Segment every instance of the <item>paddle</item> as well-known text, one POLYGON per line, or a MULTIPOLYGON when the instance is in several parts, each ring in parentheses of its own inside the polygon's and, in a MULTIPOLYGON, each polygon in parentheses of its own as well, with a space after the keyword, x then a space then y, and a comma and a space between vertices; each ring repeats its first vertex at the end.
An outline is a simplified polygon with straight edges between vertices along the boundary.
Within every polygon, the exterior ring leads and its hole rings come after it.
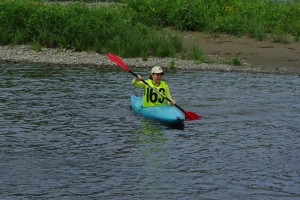
MULTIPOLYGON (((138 77, 138 75, 131 71, 121 59, 115 55, 111 53, 108 53, 108 58, 114 62, 118 65, 123 69, 126 71, 127 71, 136 77, 138 77)), ((181 110, 185 115, 185 118, 188 120, 195 120, 200 118, 200 116, 193 112, 188 111, 184 110, 176 104, 174 105, 181 110)), ((150 85, 145 81, 142 79, 141 81, 145 84, 152 88, 155 91, 170 102, 172 101, 164 95, 155 88, 150 85)))

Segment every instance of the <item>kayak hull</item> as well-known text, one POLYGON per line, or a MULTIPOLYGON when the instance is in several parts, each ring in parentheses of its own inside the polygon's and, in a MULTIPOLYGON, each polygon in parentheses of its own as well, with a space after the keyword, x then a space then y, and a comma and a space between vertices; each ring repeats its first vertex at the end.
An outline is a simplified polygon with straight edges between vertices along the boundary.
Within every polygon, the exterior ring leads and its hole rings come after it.
POLYGON ((136 96, 131 96, 130 101, 133 111, 147 118, 155 120, 170 125, 183 125, 185 118, 185 116, 183 112, 176 107, 171 105, 160 106, 142 107, 142 97, 136 96))

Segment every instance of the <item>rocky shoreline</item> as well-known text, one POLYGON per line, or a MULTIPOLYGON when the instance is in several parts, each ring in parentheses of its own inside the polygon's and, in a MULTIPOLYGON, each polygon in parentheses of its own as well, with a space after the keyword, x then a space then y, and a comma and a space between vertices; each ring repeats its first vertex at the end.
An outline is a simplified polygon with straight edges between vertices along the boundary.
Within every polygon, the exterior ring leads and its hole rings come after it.
MULTIPOLYGON (((99 67, 109 67, 116 66, 116 64, 109 60, 106 55, 93 52, 75 52, 70 50, 56 49, 44 48, 40 51, 32 50, 30 46, 24 45, 19 45, 15 46, 0 46, 0 63, 14 63, 29 64, 40 65, 75 66, 80 66, 85 65, 99 67)), ((174 64, 174 69, 187 70, 213 71, 224 72, 237 72, 260 73, 285 74, 297 74, 293 71, 290 71, 286 68, 278 69, 266 68, 262 68, 246 65, 236 66, 214 63, 201 63, 199 64, 194 61, 188 60, 182 60, 174 58, 162 58, 150 57, 147 61, 143 61, 142 58, 126 58, 122 59, 128 67, 150 68, 157 65, 162 67, 166 70, 171 69, 170 64, 172 61, 174 64)))

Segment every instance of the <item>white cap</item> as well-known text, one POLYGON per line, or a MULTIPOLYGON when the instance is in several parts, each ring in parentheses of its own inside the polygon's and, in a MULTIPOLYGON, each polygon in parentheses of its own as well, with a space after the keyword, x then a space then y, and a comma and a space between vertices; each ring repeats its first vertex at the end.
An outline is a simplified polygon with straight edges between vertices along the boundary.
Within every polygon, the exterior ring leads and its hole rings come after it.
POLYGON ((164 74, 162 68, 157 66, 156 66, 152 68, 151 73, 151 74, 156 73, 160 73, 164 74))

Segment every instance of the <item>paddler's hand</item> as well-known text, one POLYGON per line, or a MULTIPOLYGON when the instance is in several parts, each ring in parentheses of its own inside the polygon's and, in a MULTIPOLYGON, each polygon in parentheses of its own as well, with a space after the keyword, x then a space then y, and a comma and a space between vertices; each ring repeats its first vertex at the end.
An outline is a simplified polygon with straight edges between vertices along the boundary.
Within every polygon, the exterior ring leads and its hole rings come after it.
POLYGON ((137 81, 141 81, 142 79, 142 78, 139 74, 135 80, 137 81))
POLYGON ((176 103, 176 101, 172 99, 171 98, 170 104, 175 105, 176 103))

